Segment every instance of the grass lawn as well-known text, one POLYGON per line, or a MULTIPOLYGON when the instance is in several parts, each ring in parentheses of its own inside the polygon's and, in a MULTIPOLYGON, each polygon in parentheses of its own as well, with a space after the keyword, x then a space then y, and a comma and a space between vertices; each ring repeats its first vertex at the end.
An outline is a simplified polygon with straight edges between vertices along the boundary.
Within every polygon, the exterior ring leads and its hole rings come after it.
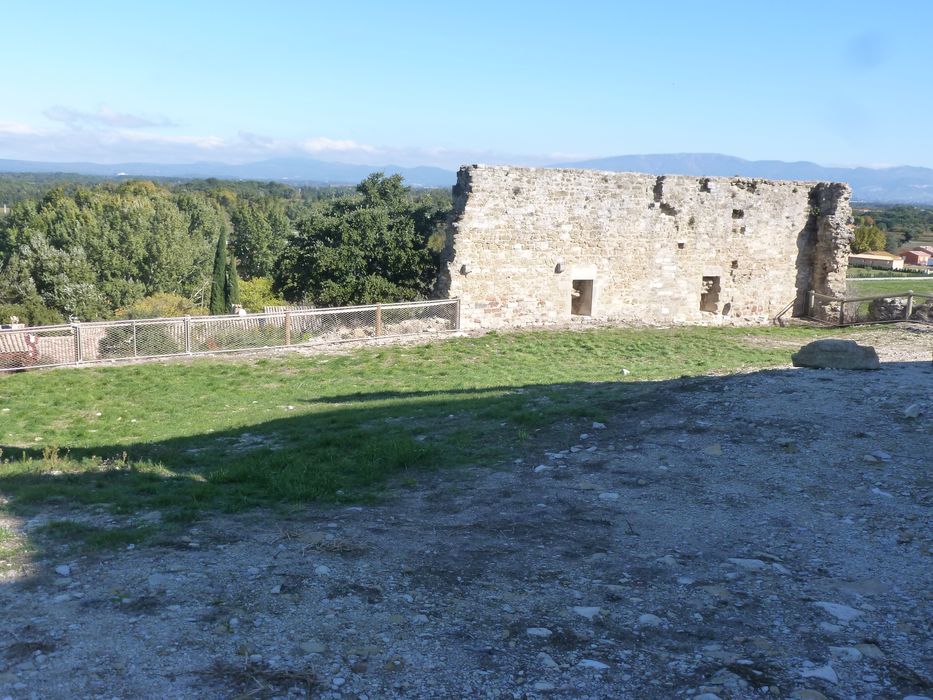
POLYGON ((920 277, 900 278, 892 278, 880 280, 849 280, 847 284, 848 295, 852 297, 871 296, 889 294, 904 294, 911 290, 919 294, 927 294, 933 296, 933 276, 924 276, 920 277))
MULTIPOLYGON (((235 511, 252 506, 374 499, 392 476, 411 482, 419 470, 444 466, 505 464, 526 449, 565 444, 594 420, 609 422, 619 410, 629 410, 653 390, 649 380, 788 363, 794 347, 828 332, 809 328, 716 329, 686 328, 663 330, 604 329, 560 332, 536 331, 444 340, 425 345, 367 348, 344 355, 293 355, 27 372, 0 376, 0 502, 10 515, 24 515, 51 507, 94 506, 119 515, 159 509, 164 523, 187 523, 205 510, 235 511)), ((113 547, 146 539, 149 529, 113 533, 67 519, 47 524, 45 535, 113 547)))

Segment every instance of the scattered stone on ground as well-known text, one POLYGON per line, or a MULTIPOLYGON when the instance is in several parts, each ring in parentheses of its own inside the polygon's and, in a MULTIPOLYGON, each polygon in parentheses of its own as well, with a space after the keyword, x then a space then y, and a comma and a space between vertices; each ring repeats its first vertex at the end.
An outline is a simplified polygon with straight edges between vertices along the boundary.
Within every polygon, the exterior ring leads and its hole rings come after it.
MULTIPOLYGON (((0 699, 133 698, 577 698, 637 700, 849 699, 914 700, 933 697, 931 582, 931 433, 928 419, 905 416, 905 405, 927 402, 933 382, 929 332, 902 330, 903 345, 891 351, 880 333, 872 338, 884 363, 880 372, 776 370, 658 382, 623 403, 600 430, 591 417, 567 416, 568 435, 593 430, 581 452, 542 434, 528 452, 460 473, 432 472, 419 475, 419 486, 393 490, 383 502, 360 506, 313 505, 289 514, 253 511, 237 515, 207 515, 171 540, 113 551, 50 551, 0 580, 0 699)), ((74 504, 21 521, 4 516, 2 526, 28 537, 53 516, 84 522, 94 515, 74 504)))

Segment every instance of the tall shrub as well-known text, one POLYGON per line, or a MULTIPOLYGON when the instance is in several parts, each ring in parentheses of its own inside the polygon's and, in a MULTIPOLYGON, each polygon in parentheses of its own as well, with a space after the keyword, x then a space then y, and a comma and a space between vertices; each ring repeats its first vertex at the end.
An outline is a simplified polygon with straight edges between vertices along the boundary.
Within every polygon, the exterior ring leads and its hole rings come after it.
POLYGON ((222 230, 219 236, 214 261, 209 308, 211 315, 222 315, 231 312, 226 300, 227 292, 227 240, 226 231, 222 230))
POLYGON ((231 256, 228 261, 226 269, 225 292, 225 299, 227 307, 227 313, 229 313, 233 305, 237 305, 241 303, 241 296, 239 286, 239 281, 235 258, 231 256))

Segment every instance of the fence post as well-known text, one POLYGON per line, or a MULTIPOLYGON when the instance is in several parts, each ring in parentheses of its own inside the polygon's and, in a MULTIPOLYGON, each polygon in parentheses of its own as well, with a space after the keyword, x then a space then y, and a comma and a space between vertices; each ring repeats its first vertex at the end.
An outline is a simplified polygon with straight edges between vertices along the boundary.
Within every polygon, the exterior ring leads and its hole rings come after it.
POLYGON ((905 320, 909 320, 911 316, 913 311, 914 293, 912 290, 908 290, 906 310, 905 320))
POLYGON ((75 364, 77 365, 81 363, 83 358, 81 330, 79 323, 73 323, 72 326, 74 338, 75 360, 75 364))
POLYGON ((377 304, 375 312, 375 336, 378 337, 383 335, 383 329, 382 306, 377 304))
POLYGON ((815 317, 815 293, 812 289, 808 292, 807 303, 806 316, 813 318, 815 317))
POLYGON ((841 299, 840 298, 839 321, 839 326, 845 326, 845 298, 841 299))
POLYGON ((289 311, 284 311, 284 344, 287 346, 291 344, 291 319, 289 311))
POLYGON ((133 320, 132 327, 132 336, 133 358, 138 357, 137 331, 137 324, 133 320))
POLYGON ((456 309, 455 330, 460 330, 461 324, 461 301, 459 297, 456 300, 456 309))
POLYGON ((192 354, 191 349, 190 321, 191 316, 187 315, 184 318, 184 338, 185 354, 192 354))

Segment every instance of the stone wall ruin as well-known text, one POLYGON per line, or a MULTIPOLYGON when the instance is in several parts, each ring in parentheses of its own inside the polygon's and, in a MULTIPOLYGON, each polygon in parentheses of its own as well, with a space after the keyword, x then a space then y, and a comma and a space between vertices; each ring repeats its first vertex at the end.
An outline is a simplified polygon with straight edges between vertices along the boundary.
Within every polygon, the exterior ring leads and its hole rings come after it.
POLYGON ((805 313, 809 291, 843 297, 851 231, 850 188, 844 184, 735 178, 672 176, 562 169, 544 169, 473 165, 461 167, 454 191, 454 209, 439 286, 441 295, 460 298, 462 328, 493 328, 560 323, 589 318, 635 324, 689 324, 766 323, 792 302, 795 316, 805 313))

